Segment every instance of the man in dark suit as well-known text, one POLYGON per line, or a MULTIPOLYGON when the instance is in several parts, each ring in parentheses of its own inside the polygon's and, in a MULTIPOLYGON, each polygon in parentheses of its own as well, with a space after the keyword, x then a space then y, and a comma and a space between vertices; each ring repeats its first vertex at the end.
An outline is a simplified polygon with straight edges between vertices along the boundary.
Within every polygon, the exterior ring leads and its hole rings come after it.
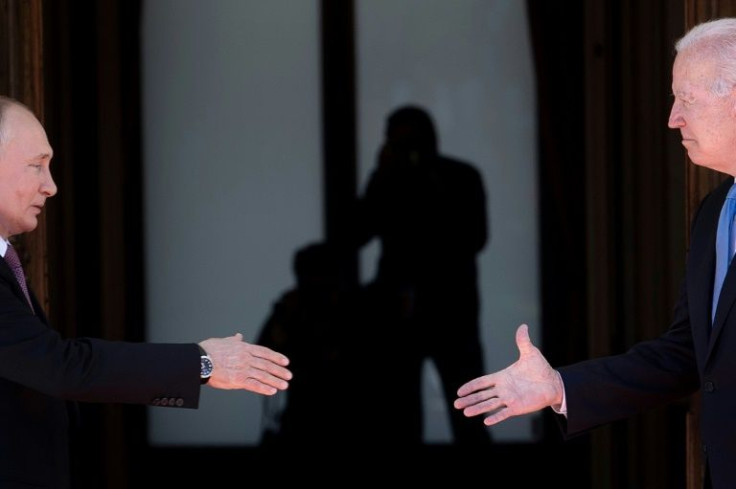
POLYGON ((357 241, 361 247, 376 237, 381 241, 381 253, 375 280, 371 284, 386 313, 378 325, 385 328, 374 333, 390 339, 391 371, 407 372, 401 391, 391 396, 403 412, 414 413, 397 421, 393 433, 406 432, 408 441, 421 442, 423 425, 421 390, 422 369, 426 360, 432 361, 441 380, 444 397, 448 405, 454 445, 463 446, 491 446, 490 432, 481 425, 469 421, 451 407, 455 391, 467 378, 483 374, 484 362, 479 321, 479 310, 477 258, 489 240, 485 187, 481 174, 471 163, 440 153, 434 121, 423 107, 408 105, 393 110, 387 119, 384 143, 381 148, 376 168, 372 173, 359 204, 360 213, 357 241))
POLYGON ((244 389, 268 396, 287 388, 290 376, 287 357, 267 348, 243 342, 240 334, 225 338, 213 338, 190 344, 162 344, 115 342, 89 338, 65 339, 48 326, 42 307, 27 288, 18 257, 9 240, 13 236, 34 230, 46 200, 56 194, 57 189, 50 172, 52 151, 42 125, 28 108, 12 99, 0 97, 0 254, 3 258, 0 262, 0 487, 8 489, 27 488, 67 488, 69 484, 69 422, 67 401, 131 403, 170 407, 197 408, 201 386, 205 384, 222 389, 244 389))
POLYGON ((521 325, 515 334, 520 356, 519 360, 501 371, 471 380, 459 389, 455 407, 468 416, 486 414, 485 425, 492 425, 511 417, 551 407, 558 413, 564 433, 569 437, 593 428, 684 397, 702 389, 701 431, 707 468, 706 487, 736 488, 736 307, 736 271, 731 263, 734 245, 734 216, 728 212, 727 195, 735 194, 736 158, 736 19, 727 18, 704 23, 694 28, 677 42, 672 85, 674 100, 668 124, 671 129, 680 129, 683 145, 694 163, 731 176, 703 200, 693 222, 685 276, 671 327, 658 338, 640 343, 623 354, 585 361, 554 370, 530 340, 526 325, 521 325))

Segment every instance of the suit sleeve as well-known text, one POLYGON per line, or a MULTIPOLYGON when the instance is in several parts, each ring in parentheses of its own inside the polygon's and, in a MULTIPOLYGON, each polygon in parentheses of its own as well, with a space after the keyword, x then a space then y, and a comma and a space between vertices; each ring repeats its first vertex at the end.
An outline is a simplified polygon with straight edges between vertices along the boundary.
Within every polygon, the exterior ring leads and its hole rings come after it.
POLYGON ((0 377, 51 396, 76 401, 147 404, 194 408, 198 407, 200 386, 199 375, 199 351, 196 344, 163 344, 119 342, 88 338, 65 339, 31 312, 25 303, 15 294, 8 274, 0 273, 0 377))
POLYGON ((625 353, 581 362, 559 369, 565 386, 567 401, 567 420, 562 425, 565 436, 573 436, 604 424, 628 417, 653 408, 664 405, 693 393, 699 388, 699 379, 688 318, 685 288, 683 283, 672 326, 659 338, 639 343, 625 353))

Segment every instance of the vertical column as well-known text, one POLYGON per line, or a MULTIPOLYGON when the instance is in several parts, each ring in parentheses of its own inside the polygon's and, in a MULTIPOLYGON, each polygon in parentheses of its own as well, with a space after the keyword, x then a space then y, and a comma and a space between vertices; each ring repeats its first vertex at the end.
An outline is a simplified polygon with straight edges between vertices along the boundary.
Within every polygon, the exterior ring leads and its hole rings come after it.
MULTIPOLYGON (((354 6, 354 0, 321 0, 322 91, 323 121, 323 150, 325 239, 337 244, 348 244, 351 236, 351 219, 356 193, 356 115, 354 6)), ((344 267, 347 281, 352 282, 357 279, 357 254, 347 247, 344 267)))

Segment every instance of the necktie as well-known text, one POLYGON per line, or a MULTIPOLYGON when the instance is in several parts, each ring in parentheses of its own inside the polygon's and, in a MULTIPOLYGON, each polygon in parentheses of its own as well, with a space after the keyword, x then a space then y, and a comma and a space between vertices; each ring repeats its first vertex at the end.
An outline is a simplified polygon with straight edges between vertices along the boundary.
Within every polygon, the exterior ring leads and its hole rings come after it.
POLYGON ((5 260, 15 275, 16 279, 24 293, 31 309, 33 312, 33 308, 28 290, 24 273, 19 256, 12 245, 8 245, 6 253, 4 257, 5 260))
POLYGON ((716 265, 712 307, 712 320, 714 320, 720 292, 730 263, 735 249, 734 238, 734 219, 736 211, 736 184, 734 184, 729 191, 721 211, 717 230, 716 243, 716 265))

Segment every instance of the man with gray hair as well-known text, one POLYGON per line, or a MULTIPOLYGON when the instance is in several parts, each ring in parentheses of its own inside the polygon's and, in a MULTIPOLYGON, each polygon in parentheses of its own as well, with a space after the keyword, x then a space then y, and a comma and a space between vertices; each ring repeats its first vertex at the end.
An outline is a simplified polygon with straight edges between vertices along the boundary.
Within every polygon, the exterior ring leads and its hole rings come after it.
POLYGON ((46 200, 56 194, 57 188, 49 170, 53 152, 42 125, 28 108, 12 99, 0 96, 0 257, 0 345, 0 488, 46 488, 63 489, 69 487, 69 432, 68 401, 129 403, 178 408, 198 408, 201 387, 205 384, 218 389, 242 389, 269 396, 287 388, 292 373, 286 368, 289 362, 285 356, 265 347, 244 342, 240 333, 224 338, 210 338, 199 343, 173 344, 134 343, 87 338, 66 339, 49 326, 41 306, 27 286, 20 261, 10 241, 12 237, 35 229, 46 200))
POLYGON ((673 320, 668 330, 657 338, 637 344, 623 354, 589 360, 554 369, 530 340, 527 325, 523 324, 516 331, 516 341, 520 354, 519 360, 500 371, 471 380, 459 388, 454 406, 468 416, 486 415, 484 423, 490 426, 511 417, 526 414, 550 407, 556 412, 565 436, 574 436, 594 428, 685 397, 702 390, 701 430, 706 468, 705 486, 722 489, 736 487, 736 312, 736 272, 730 265, 735 246, 736 178, 736 18, 725 18, 697 25, 677 42, 672 84, 674 99, 668 124, 670 128, 680 130, 683 145, 694 163, 732 176, 703 199, 693 222, 685 276, 673 320))

